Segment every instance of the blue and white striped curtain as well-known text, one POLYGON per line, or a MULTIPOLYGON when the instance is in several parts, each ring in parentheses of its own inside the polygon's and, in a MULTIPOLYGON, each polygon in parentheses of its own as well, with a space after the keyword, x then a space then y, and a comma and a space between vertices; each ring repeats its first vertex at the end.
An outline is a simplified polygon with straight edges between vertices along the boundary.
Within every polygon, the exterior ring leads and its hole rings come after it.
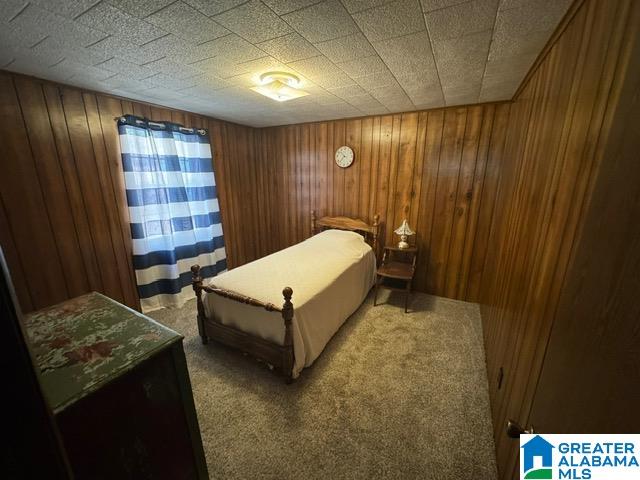
POLYGON ((146 312, 166 306, 179 306, 192 297, 190 266, 196 263, 202 266, 202 275, 209 278, 226 269, 226 256, 215 181, 212 155, 206 131, 188 128, 168 122, 154 122, 134 116, 123 116, 118 121, 118 125, 133 246, 133 261, 142 308, 146 312))

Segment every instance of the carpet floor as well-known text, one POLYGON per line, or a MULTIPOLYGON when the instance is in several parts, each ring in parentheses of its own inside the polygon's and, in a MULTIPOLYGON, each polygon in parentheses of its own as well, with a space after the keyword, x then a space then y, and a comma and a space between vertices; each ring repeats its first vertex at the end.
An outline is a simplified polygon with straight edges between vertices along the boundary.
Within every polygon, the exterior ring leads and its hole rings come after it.
POLYGON ((311 368, 306 368, 294 384, 286 385, 280 377, 252 358, 212 342, 204 346, 197 335, 195 300, 178 309, 166 309, 151 313, 152 317, 185 336, 184 345, 210 477, 217 479, 434 479, 491 480, 496 478, 496 471, 486 373, 478 305, 420 294, 413 294, 410 313, 403 314, 401 295, 385 292, 380 297, 386 304, 373 308, 371 295, 340 329, 311 368))

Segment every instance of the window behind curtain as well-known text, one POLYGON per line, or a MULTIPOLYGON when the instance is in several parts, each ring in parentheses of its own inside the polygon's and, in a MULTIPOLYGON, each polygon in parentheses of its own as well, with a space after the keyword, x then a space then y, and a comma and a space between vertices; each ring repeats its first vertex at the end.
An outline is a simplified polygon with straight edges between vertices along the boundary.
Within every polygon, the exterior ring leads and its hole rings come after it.
POLYGON ((133 261, 142 309, 148 311, 167 306, 179 306, 192 297, 190 266, 196 263, 201 265, 203 277, 212 277, 226 269, 226 255, 216 187, 212 154, 206 131, 184 127, 170 122, 155 122, 129 115, 118 119, 118 126, 133 246, 133 261))

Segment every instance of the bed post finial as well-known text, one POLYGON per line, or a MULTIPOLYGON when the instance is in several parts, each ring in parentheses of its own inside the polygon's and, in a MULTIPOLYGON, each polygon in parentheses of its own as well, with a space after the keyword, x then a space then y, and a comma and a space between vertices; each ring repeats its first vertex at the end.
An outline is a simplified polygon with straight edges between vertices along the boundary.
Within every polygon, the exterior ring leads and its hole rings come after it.
POLYGON ((316 217, 315 210, 311 210, 311 234, 312 236, 316 234, 316 217))
POLYGON ((285 376, 287 383, 293 382, 293 365, 294 361, 293 340, 293 331, 292 322, 294 310, 291 300, 294 291, 289 287, 285 287, 282 292, 285 300, 282 309, 282 316, 284 320, 285 328, 285 333, 284 344, 285 350, 283 353, 284 358, 282 363, 283 367, 283 373, 285 376))
POLYGON ((205 332, 204 325, 205 314, 204 311, 204 306, 202 302, 202 298, 203 280, 201 276, 201 268, 197 263, 191 267, 192 277, 192 286, 196 296, 197 304, 197 322, 199 335, 201 336, 203 345, 208 343, 208 339, 205 332))
POLYGON ((378 254, 378 245, 379 223, 379 214, 375 214, 374 217, 374 221, 373 225, 374 229, 373 236, 373 246, 374 254, 377 260, 378 254))

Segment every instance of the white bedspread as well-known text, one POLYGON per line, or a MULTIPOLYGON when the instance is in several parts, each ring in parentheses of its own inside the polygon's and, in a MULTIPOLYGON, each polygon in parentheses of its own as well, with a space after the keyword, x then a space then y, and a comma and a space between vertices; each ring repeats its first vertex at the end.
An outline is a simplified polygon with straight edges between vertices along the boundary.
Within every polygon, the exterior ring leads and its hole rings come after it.
MULTIPOLYGON (((292 303, 294 307, 293 338, 295 359, 293 373, 296 378, 300 371, 314 362, 334 334, 344 322, 360 305, 375 282, 375 257, 371 248, 360 235, 354 232, 337 230, 326 230, 300 243, 250 263, 224 273, 212 279, 210 284, 280 306, 284 303, 282 291, 287 285, 293 289, 292 303)), ((262 308, 244 304, 213 294, 205 294, 204 299, 205 312, 208 318, 214 318, 220 322, 282 345, 284 341, 284 323, 280 312, 268 312, 262 308)))

